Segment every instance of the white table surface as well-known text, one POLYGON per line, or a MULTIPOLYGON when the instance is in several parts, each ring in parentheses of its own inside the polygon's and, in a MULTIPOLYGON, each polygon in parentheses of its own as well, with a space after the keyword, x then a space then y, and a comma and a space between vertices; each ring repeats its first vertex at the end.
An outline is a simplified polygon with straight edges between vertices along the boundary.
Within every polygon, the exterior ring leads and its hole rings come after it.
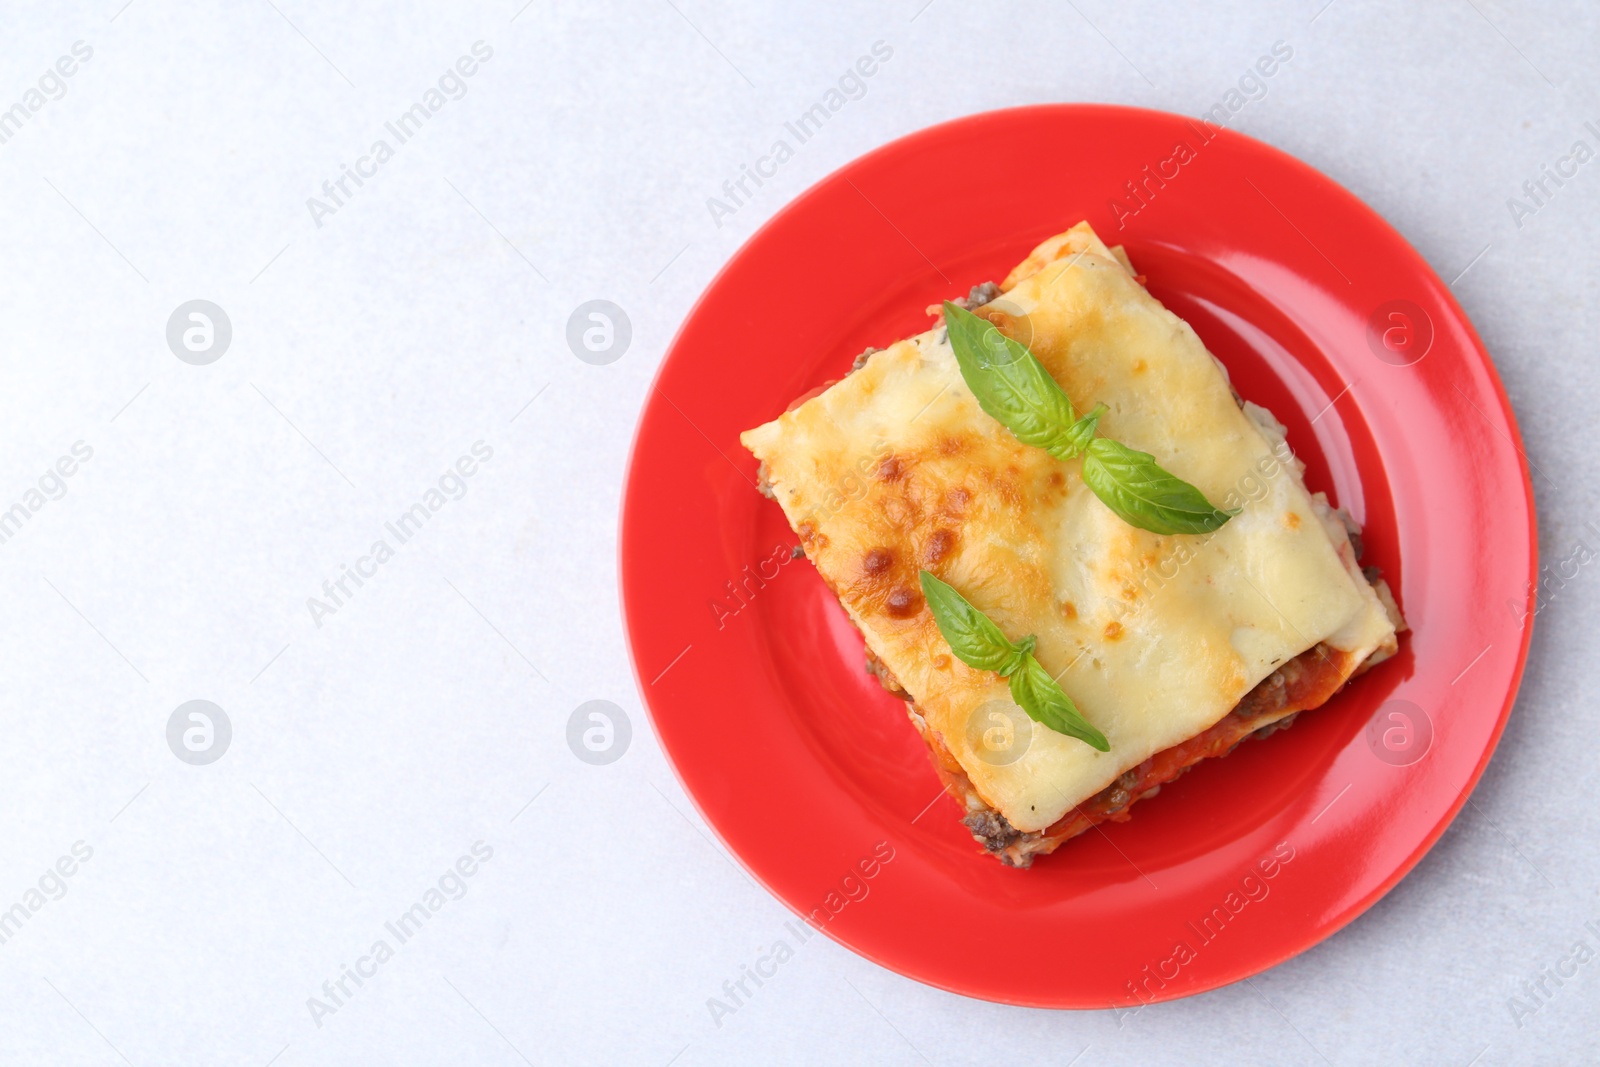
POLYGON ((615 560, 619 486, 636 416, 669 338, 713 273, 766 217, 834 167, 891 138, 957 115, 1037 101, 1119 101, 1198 115, 1280 39, 1294 56, 1231 123, 1318 166, 1389 218, 1453 287, 1498 363, 1537 467, 1542 552, 1600 549, 1594 457, 1600 162, 1589 162, 1531 217, 1515 220, 1506 200, 1600 124, 1594 5, 1334 0, 1196 10, 1178 3, 775 5, 704 0, 610 3, 315 4, 303 0, 96 0, 0 11, 0 109, 42 95, 0 150, 0 509, 61 486, 0 549, 0 652, 7 773, 0 775, 0 909, 40 902, 0 948, 0 1062, 58 1064, 667 1063, 1482 1064, 1595 1062, 1600 1034, 1600 961, 1587 962, 1518 1017, 1513 999, 1584 941, 1600 951, 1600 816, 1593 805, 1597 567, 1581 567, 1541 613, 1518 709, 1472 803, 1410 877, 1348 929, 1255 981, 1126 1016, 1008 1009, 921 987, 817 937, 731 1017, 713 1020, 706 1001, 782 931, 788 912, 721 857, 664 760, 635 691, 619 619, 615 560), (746 205, 716 226, 705 200, 879 40, 893 57, 746 205), (331 614, 314 621, 307 603, 480 440, 493 452, 452 500, 331 614), (306 205, 479 40, 493 53, 375 175, 317 220, 306 205), (413 938, 321 1018, 307 1005, 480 840, 493 853, 413 938), (164 332, 173 309, 196 297, 216 302, 233 324, 229 349, 204 367, 175 359, 164 332), (591 698, 621 705, 634 735, 621 760, 591 767, 568 751, 567 717, 591 698), (572 309, 596 297, 626 309, 632 344, 608 366, 579 361, 564 342, 572 309), (216 763, 187 766, 167 744, 168 717, 193 698, 224 708, 234 736, 216 763), (59 481, 45 474, 80 441, 93 455, 59 481), (46 73, 78 43, 93 53, 59 81, 46 73))

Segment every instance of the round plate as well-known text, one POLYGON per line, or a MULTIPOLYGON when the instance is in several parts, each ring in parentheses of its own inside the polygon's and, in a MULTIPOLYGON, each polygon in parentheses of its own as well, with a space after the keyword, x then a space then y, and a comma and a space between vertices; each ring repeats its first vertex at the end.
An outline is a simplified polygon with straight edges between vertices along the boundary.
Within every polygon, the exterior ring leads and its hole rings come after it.
POLYGON ((1508 401, 1481 343, 1445 285, 1396 231, 1326 176, 1264 144, 1173 115, 1114 106, 1037 106, 971 116, 902 138, 844 167, 795 200, 747 242, 705 293, 676 338, 645 406, 632 453, 621 518, 621 588, 635 671, 657 732, 686 789, 725 844, 771 892, 845 946, 904 975, 962 994, 1021 1005, 1101 1008, 1185 996, 1253 975, 1333 934, 1396 883, 1442 833, 1482 771, 1508 716, 1526 656, 1536 549, 1532 493, 1508 401), (856 353, 927 329, 926 306, 1007 273, 1040 240, 1086 218, 1108 244, 1122 243, 1153 294, 1195 328, 1242 393, 1284 420, 1312 491, 1324 490, 1365 526, 1366 563, 1383 569, 1411 626, 1399 652, 1289 730, 1207 762, 1135 808, 1133 820, 1082 835, 1023 871, 986 857, 964 829, 904 711, 863 669, 862 642, 809 562, 787 555, 796 541, 776 504, 760 496, 738 432, 777 417, 799 395, 846 374, 856 353))

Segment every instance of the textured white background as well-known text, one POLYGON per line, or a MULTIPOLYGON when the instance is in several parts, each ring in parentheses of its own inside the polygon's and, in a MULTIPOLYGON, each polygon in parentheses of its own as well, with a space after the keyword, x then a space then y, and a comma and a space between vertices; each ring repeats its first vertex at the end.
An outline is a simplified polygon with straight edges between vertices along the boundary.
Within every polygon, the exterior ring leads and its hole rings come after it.
POLYGON ((1199 114, 1279 39, 1295 56, 1232 124, 1328 172, 1392 221, 1453 286, 1498 363, 1540 471, 1541 549, 1554 560, 1583 538, 1595 550, 1596 282, 1600 162, 1593 162, 1519 229, 1505 201, 1599 120, 1595 5, 1439 0, 1408 6, 1353 0, 1219 6, 1142 3, 768 5, 711 0, 355 5, 96 0, 0 11, 0 108, 18 100, 78 40, 94 55, 0 152, 0 507, 10 507, 79 439, 94 455, 0 552, 0 677, 5 773, 0 776, 0 909, 11 905, 80 839, 94 854, 0 951, 0 1062, 78 1064, 621 1063, 1290 1064, 1594 1062, 1600 1022, 1600 961, 1588 963, 1519 1028, 1507 1000, 1565 955, 1600 911, 1593 762, 1596 571, 1583 567, 1543 611, 1517 712, 1473 803, 1410 877, 1349 929, 1256 981, 1127 1016, 1008 1009, 930 990, 816 938, 719 1028, 705 1001, 779 935, 788 913, 720 856, 662 758, 634 690, 619 619, 614 560, 619 490, 633 424, 668 339, 714 271, 765 218, 822 175, 883 141, 955 115, 1037 101, 1115 101, 1199 114), (704 202, 879 39, 895 50, 880 74, 732 218, 714 226, 704 202), (495 452, 455 501, 319 629, 304 605, 479 438, 495 452), (480 838, 494 859, 336 1014, 315 1025, 305 1003, 480 838), (320 229, 304 205, 478 39, 493 60, 320 229), (196 296, 220 303, 234 323, 231 349, 206 368, 179 362, 164 343, 171 310, 196 296), (599 296, 627 309, 633 345, 609 367, 580 363, 563 341, 570 311, 599 296), (185 766, 164 740, 169 713, 197 696, 226 708, 235 738, 217 764, 185 766), (620 762, 585 766, 564 742, 570 711, 596 697, 625 707, 635 740, 620 762))

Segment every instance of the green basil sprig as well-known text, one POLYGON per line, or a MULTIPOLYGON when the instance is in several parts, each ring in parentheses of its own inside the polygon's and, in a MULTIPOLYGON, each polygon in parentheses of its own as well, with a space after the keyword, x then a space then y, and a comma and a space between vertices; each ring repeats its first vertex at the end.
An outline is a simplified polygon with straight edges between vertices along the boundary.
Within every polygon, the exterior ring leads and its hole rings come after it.
POLYGON ((1007 679, 1013 700, 1035 721, 1059 733, 1079 739, 1100 751, 1109 751, 1109 743, 1103 734, 1084 719, 1070 698, 1033 655, 1037 637, 1030 634, 1014 645, 986 615, 949 585, 924 569, 920 574, 921 587, 940 632, 958 659, 975 669, 992 671, 1007 679))
POLYGON ((943 308, 949 339, 963 378, 984 411, 1009 429, 1017 439, 1065 461, 1083 454, 1083 481, 1107 507, 1130 525, 1160 534, 1197 534, 1216 530, 1238 512, 1216 508, 1199 489, 1162 469, 1151 455, 1096 435, 1098 421, 1107 409, 1102 403, 1080 419, 1066 393, 1025 345, 1003 334, 995 325, 946 300, 943 308))
POLYGON ((1082 470, 1083 479, 1090 489, 1117 514, 1133 525, 1162 534, 1198 534, 1215 530, 1239 512, 1219 510, 1194 486, 1174 476, 1159 466, 1151 454, 1134 450, 1107 438, 1096 438, 1088 443, 1082 470))

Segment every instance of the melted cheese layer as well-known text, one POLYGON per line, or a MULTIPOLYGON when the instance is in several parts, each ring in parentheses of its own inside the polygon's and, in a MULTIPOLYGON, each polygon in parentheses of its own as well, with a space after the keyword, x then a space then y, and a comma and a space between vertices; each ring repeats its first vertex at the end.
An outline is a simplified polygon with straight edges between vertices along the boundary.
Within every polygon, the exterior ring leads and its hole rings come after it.
POLYGON ((1129 768, 1210 728, 1276 666, 1321 642, 1350 654, 1349 669, 1394 640, 1394 625, 1360 572, 1343 526, 1308 495, 1275 422, 1262 410, 1236 403, 1225 374, 1190 327, 1151 297, 1085 223, 1046 241, 1007 278, 1005 294, 978 312, 1032 349, 1082 412, 1104 401, 1100 433, 1142 451, 1222 505, 1244 510, 1211 535, 1163 536, 1128 526, 1082 484, 1079 460, 1063 462, 1020 442, 976 405, 940 327, 874 354, 859 370, 788 413, 743 435, 811 559, 876 654, 903 685, 984 800, 1020 831, 1043 830, 1129 768), (1039 660, 1111 743, 1106 754, 1034 723, 1021 757, 1005 763, 983 745, 991 710, 1011 704, 1004 679, 966 666, 951 654, 921 596, 917 573, 923 567, 947 580, 1015 640, 1035 633, 1039 660))

